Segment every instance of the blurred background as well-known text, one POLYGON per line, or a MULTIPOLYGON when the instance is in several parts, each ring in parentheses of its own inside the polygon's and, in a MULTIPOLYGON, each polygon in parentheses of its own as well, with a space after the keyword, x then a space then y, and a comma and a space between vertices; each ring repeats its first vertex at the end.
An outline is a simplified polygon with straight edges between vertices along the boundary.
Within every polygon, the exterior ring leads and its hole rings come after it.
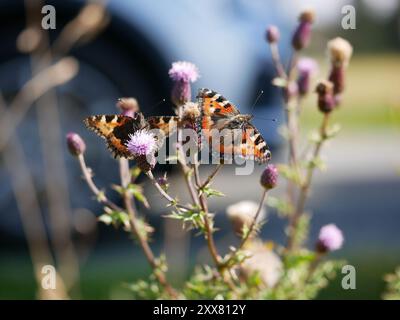
MULTIPOLYGON (((96 219, 102 212, 102 206, 95 202, 81 176, 78 164, 68 153, 64 143, 65 134, 70 131, 78 132, 87 142, 87 163, 94 170, 96 183, 103 188, 118 180, 118 167, 99 138, 85 129, 81 120, 89 115, 116 113, 115 104, 118 97, 136 96, 145 115, 172 114, 172 105, 169 101, 171 86, 167 73, 172 61, 186 60, 198 65, 201 77, 193 89, 207 87, 220 92, 245 112, 250 110, 260 90, 265 91, 254 107, 255 124, 263 133, 272 149, 274 164, 286 160, 286 146, 277 129, 284 123, 279 92, 271 84, 274 74, 269 50, 263 34, 270 23, 279 26, 282 36, 280 47, 284 61, 289 57, 291 34, 301 9, 313 7, 317 15, 311 46, 303 53, 320 61, 319 77, 326 77, 329 64, 325 54, 326 41, 339 35, 354 45, 354 55, 350 64, 343 106, 334 119, 343 126, 339 137, 331 142, 323 153, 329 170, 316 174, 311 198, 308 207, 313 214, 310 246, 322 225, 333 222, 343 229, 346 241, 344 249, 336 254, 357 268, 357 289, 345 291, 340 288, 340 279, 321 292, 320 298, 337 299, 379 299, 384 288, 383 276, 400 264, 400 90, 400 2, 396 0, 328 0, 324 1, 206 0, 197 1, 179 0, 158 1, 152 0, 68 1, 0 0, 0 7, 0 154, 0 299, 47 297, 37 292, 35 278, 40 272, 38 261, 56 263, 73 298, 129 298, 130 294, 123 285, 150 274, 146 261, 127 233, 97 223, 96 219), (349 4, 356 8, 356 30, 345 30, 341 27, 342 7, 349 4), (39 26, 43 17, 42 6, 51 4, 56 10, 56 29, 44 30, 39 26), (275 122, 259 118, 277 118, 275 122)), ((164 203, 150 186, 144 186, 153 210, 141 210, 156 230, 152 244, 156 252, 165 251, 169 260, 171 282, 177 286, 182 282, 195 264, 209 261, 202 237, 183 234, 176 223, 160 218, 165 212, 164 203)), ((227 205, 242 200, 258 200, 260 166, 249 176, 236 177, 232 168, 225 166, 213 185, 227 196, 211 203, 219 230, 216 234, 217 245, 223 250, 236 241, 224 211, 227 205)), ((263 229, 263 237, 283 244, 285 223, 270 209, 268 222, 263 229)), ((306 102, 301 127, 306 132, 319 125, 315 94, 311 94, 306 102)), ((174 169, 160 167, 159 171, 169 170, 172 194, 179 194, 182 199, 181 178, 174 169)), ((118 195, 108 188, 110 197, 118 201, 118 195)))

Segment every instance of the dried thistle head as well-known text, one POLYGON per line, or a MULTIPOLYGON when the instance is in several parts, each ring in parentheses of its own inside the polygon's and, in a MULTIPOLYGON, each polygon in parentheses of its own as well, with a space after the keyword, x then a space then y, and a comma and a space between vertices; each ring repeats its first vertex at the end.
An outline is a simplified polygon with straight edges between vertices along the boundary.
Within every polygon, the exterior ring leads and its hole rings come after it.
POLYGON ((197 103, 191 102, 186 102, 183 106, 183 110, 182 115, 183 119, 193 120, 199 117, 201 113, 197 103))
POLYGON ((338 37, 333 39, 328 42, 327 47, 329 55, 331 61, 334 66, 342 66, 347 67, 350 60, 353 52, 353 48, 351 44, 346 40, 340 37, 338 37))
MULTIPOLYGON (((244 226, 249 227, 252 223, 258 210, 259 204, 255 202, 251 201, 241 201, 231 205, 227 207, 226 212, 228 217, 231 221, 233 226, 234 231, 239 235, 242 235, 244 226)), ((262 208, 258 216, 256 223, 260 222, 265 218, 266 214, 265 210, 266 209, 262 208)))
POLYGON ((249 258, 245 259, 243 263, 239 266, 239 275, 245 279, 251 277, 254 273, 258 273, 258 274, 265 286, 269 287, 273 287, 279 280, 282 275, 283 269, 283 264, 280 258, 272 249, 270 245, 266 244, 261 241, 253 240, 248 242, 245 248, 245 251, 249 258))
POLYGON ((313 23, 315 19, 315 11, 312 9, 309 9, 305 10, 300 14, 299 19, 300 22, 304 22, 313 23))

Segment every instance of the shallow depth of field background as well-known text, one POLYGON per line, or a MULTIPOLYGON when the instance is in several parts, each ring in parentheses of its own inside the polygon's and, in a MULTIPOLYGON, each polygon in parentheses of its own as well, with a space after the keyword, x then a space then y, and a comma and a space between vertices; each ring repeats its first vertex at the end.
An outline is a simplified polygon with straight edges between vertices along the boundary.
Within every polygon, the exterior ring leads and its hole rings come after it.
MULTIPOLYGON (((340 35, 354 44, 354 55, 348 70, 347 86, 343 105, 333 118, 343 127, 339 137, 328 144, 323 153, 328 165, 328 171, 316 174, 311 198, 307 207, 314 214, 309 245, 313 245, 317 232, 323 224, 334 222, 344 231, 345 247, 335 254, 357 268, 357 289, 345 291, 340 288, 340 277, 321 293, 320 298, 337 299, 379 299, 384 288, 383 276, 400 264, 400 54, 400 6, 398 0, 364 1, 296 1, 260 1, 226 0, 193 2, 185 1, 142 1, 115 0, 108 3, 110 22, 106 29, 90 42, 72 50, 71 54, 79 60, 80 68, 76 77, 56 90, 61 122, 61 138, 70 130, 78 132, 88 142, 87 162, 95 171, 95 181, 104 188, 117 181, 118 167, 110 157, 102 141, 83 128, 82 119, 90 114, 116 113, 114 102, 121 96, 136 96, 145 114, 170 114, 172 103, 155 106, 162 99, 169 96, 170 85, 167 74, 170 63, 177 60, 188 60, 198 65, 202 78, 193 88, 209 87, 223 93, 244 112, 249 109, 261 89, 266 92, 255 108, 255 116, 278 118, 278 123, 258 119, 255 124, 264 132, 272 147, 274 163, 286 160, 285 144, 276 132, 282 120, 277 93, 270 83, 273 73, 270 63, 270 54, 262 34, 268 24, 276 24, 281 28, 283 57, 288 58, 290 33, 302 8, 314 6, 317 16, 312 45, 303 53, 315 58, 321 63, 319 77, 325 77, 329 64, 324 52, 327 40, 340 35), (341 25, 341 6, 353 4, 357 11, 357 30, 342 30, 341 25)), ((60 139, 67 176, 72 230, 80 266, 80 285, 75 291, 75 298, 130 298, 125 284, 146 276, 150 271, 141 253, 125 232, 101 225, 93 226, 94 216, 101 214, 102 207, 94 201, 80 175, 78 164, 66 151, 64 140, 60 139)), ((35 285, 31 263, 8 173, 0 159, 0 298, 35 298, 35 285)), ((156 229, 152 244, 157 251, 166 251, 172 283, 180 285, 195 263, 209 262, 202 237, 184 235, 177 225, 160 217, 165 213, 163 202, 150 186, 146 186, 147 194, 154 209, 142 212, 156 229)), ((29 58, 17 51, 15 42, 25 23, 23 1, 2 1, 0 11, 0 89, 8 103, 29 77, 29 58)), ((242 200, 257 200, 259 192, 258 178, 262 168, 258 167, 252 175, 238 178, 232 168, 225 168, 213 185, 227 196, 212 202, 218 229, 215 240, 222 250, 236 241, 224 212, 225 205, 242 200)), ((43 179, 44 170, 36 121, 35 108, 31 108, 18 130, 34 178, 43 216, 48 214, 43 179)), ((76 14, 83 3, 79 1, 52 1, 57 10, 57 30, 50 32, 51 39, 56 38, 63 25, 76 14)), ((261 237, 278 242, 283 242, 285 223, 271 210, 261 237)), ((306 132, 319 124, 320 116, 317 111, 314 94, 310 94, 303 114, 302 129, 306 132)), ((173 167, 159 169, 157 175, 168 169, 171 182, 171 194, 179 194, 183 199, 181 178, 173 167)), ((271 193, 280 194, 279 188, 271 193)), ((118 197, 109 190, 111 197, 118 197)))

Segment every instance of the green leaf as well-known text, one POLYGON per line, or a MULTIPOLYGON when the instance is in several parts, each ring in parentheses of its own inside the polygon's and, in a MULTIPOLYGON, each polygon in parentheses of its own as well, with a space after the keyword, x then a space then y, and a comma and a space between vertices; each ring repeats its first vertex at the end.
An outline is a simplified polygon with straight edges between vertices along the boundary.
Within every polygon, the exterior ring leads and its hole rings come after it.
POLYGON ((323 139, 319 131, 318 130, 315 130, 311 131, 308 135, 308 140, 311 142, 316 143, 320 143, 323 139))
POLYGON ((142 203, 146 208, 149 208, 150 206, 145 196, 144 195, 142 186, 141 186, 137 184, 129 184, 127 187, 128 192, 133 195, 135 199, 142 203))
POLYGON ((340 132, 341 128, 340 124, 333 124, 333 125, 328 127, 326 130, 326 139, 330 139, 333 138, 340 132))
POLYGON ((107 225, 112 225, 117 228, 122 225, 126 231, 130 231, 130 226, 129 217, 127 213, 123 211, 121 211, 113 210, 107 207, 104 208, 105 213, 101 215, 98 219, 100 221, 106 224, 107 225))
POLYGON ((201 189, 201 193, 202 192, 208 197, 216 196, 221 197, 226 196, 223 193, 217 190, 211 188, 207 186, 205 186, 205 187, 201 189))
POLYGON ((98 217, 98 219, 101 223, 102 222, 107 225, 110 225, 113 221, 112 217, 108 214, 102 214, 102 215, 98 217))
POLYGON ((132 179, 135 180, 138 178, 141 173, 142 172, 140 168, 136 166, 132 167, 130 170, 132 179))
POLYGON ((192 210, 182 211, 178 212, 174 211, 170 214, 166 216, 166 217, 178 220, 181 220, 184 224, 189 226, 189 229, 197 229, 201 231, 201 232, 205 232, 204 216, 205 214, 197 208, 195 208, 192 210))
POLYGON ((312 159, 307 163, 307 167, 312 168, 318 167, 316 168, 320 169, 318 170, 325 171, 327 167, 325 161, 323 160, 319 157, 316 157, 312 159))

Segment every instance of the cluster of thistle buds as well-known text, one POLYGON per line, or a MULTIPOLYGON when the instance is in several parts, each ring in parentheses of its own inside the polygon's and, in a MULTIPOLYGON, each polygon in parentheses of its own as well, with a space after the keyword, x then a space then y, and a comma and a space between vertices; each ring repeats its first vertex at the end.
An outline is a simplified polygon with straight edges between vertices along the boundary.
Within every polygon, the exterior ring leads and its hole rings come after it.
MULTIPOLYGON (((325 113, 329 113, 335 109, 341 102, 341 95, 345 88, 346 69, 352 55, 353 49, 350 43, 345 39, 338 37, 328 42, 327 46, 329 54, 331 65, 329 74, 326 80, 320 80, 317 85, 315 90, 318 96, 318 107, 321 112, 325 113)), ((310 90, 311 77, 318 72, 318 64, 312 58, 299 58, 296 64, 297 68, 297 81, 293 81, 289 78, 284 88, 284 96, 286 103, 297 96, 304 97, 310 90)), ((293 34, 291 45, 294 51, 297 52, 308 47, 311 39, 312 29, 312 25, 315 19, 315 13, 311 10, 306 10, 300 15, 298 25, 293 34)), ((266 40, 271 46, 275 46, 280 40, 280 34, 279 29, 275 26, 269 26, 266 33, 266 40)), ((280 73, 284 73, 283 68, 280 73)))

